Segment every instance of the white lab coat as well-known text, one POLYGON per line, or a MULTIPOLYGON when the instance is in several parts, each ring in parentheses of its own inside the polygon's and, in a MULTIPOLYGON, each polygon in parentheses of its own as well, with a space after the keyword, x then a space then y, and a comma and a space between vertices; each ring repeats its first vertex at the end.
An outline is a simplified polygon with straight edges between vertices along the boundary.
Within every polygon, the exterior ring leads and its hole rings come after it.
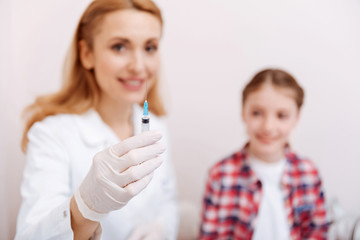
MULTIPOLYGON (((23 199, 17 222, 17 231, 15 239, 34 239, 38 240, 45 239, 73 239, 73 234, 70 223, 70 200, 75 190, 86 175, 91 165, 94 154, 120 141, 113 131, 102 120, 96 111, 92 109, 82 115, 70 114, 61 114, 48 117, 42 121, 34 124, 28 134, 29 141, 27 149, 27 159, 21 187, 21 194, 23 199)), ((112 212, 101 222, 103 240, 116 239, 127 239, 136 226, 156 220, 162 221, 166 225, 167 239, 176 239, 178 219, 178 211, 177 207, 175 177, 172 165, 169 156, 169 147, 167 131, 161 119, 150 113, 151 118, 150 123, 151 129, 159 129, 163 134, 163 140, 167 146, 167 151, 163 154, 164 162, 155 172, 153 179, 147 187, 120 210, 112 212)), ((133 122, 135 135, 140 132, 141 124, 141 109, 139 105, 134 106, 133 122)))

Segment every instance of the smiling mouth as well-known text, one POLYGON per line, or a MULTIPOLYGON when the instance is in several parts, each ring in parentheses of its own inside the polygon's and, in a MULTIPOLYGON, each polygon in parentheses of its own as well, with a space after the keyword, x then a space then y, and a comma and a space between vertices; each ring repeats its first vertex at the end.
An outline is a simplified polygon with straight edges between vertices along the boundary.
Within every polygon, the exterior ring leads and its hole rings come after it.
POLYGON ((134 91, 140 90, 142 86, 145 81, 145 79, 141 78, 132 78, 130 79, 118 78, 118 80, 126 89, 134 91))

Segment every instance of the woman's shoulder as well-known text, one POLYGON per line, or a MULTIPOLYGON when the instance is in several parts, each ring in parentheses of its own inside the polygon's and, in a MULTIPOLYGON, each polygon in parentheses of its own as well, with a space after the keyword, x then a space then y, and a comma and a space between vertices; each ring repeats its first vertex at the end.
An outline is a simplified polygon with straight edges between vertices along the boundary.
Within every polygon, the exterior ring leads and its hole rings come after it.
POLYGON ((74 126, 74 122, 76 118, 79 115, 75 114, 57 114, 55 115, 47 116, 42 120, 34 123, 30 130, 30 132, 36 131, 38 130, 59 131, 63 131, 74 126))
POLYGON ((56 148, 60 153, 68 143, 70 139, 74 139, 75 134, 77 134, 75 123, 76 116, 73 114, 58 114, 56 115, 48 116, 42 120, 34 123, 30 129, 27 134, 28 140, 27 153, 37 151, 40 149, 42 151, 47 148, 51 148, 54 152, 56 148))
POLYGON ((62 142, 66 142, 69 138, 73 138, 79 134, 79 125, 78 120, 84 118, 82 114, 61 113, 61 114, 52 115, 46 117, 42 120, 34 123, 30 129, 27 136, 28 136, 29 142, 36 141, 44 141, 48 142, 50 139, 62 142))

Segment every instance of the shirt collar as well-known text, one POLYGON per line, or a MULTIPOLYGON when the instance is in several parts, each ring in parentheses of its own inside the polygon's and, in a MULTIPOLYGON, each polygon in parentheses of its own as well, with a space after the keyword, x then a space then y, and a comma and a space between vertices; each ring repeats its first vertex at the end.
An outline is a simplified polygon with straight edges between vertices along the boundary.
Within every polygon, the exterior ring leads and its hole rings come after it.
POLYGON ((289 150, 291 149, 287 149, 286 154, 286 163, 283 176, 282 177, 281 182, 284 186, 289 187, 295 187, 301 184, 298 180, 299 171, 297 167, 296 168, 296 163, 299 159, 296 155, 289 150))
POLYGON ((238 158, 242 159, 240 166, 240 175, 239 182, 240 185, 248 188, 249 189, 255 190, 261 184, 259 179, 251 168, 248 160, 247 153, 249 143, 247 143, 238 154, 238 158))
MULTIPOLYGON (((250 165, 247 155, 249 144, 247 142, 240 152, 238 152, 238 158, 242 159, 240 166, 240 170, 242 178, 240 178, 240 185, 248 187, 249 189, 253 189, 257 187, 260 183, 260 179, 256 175, 250 166, 250 165)), ((296 169, 294 167, 294 163, 299 159, 295 154, 291 152, 289 144, 285 146, 285 156, 286 160, 283 174, 281 178, 281 184, 287 187, 293 187, 298 185, 294 178, 296 169)))

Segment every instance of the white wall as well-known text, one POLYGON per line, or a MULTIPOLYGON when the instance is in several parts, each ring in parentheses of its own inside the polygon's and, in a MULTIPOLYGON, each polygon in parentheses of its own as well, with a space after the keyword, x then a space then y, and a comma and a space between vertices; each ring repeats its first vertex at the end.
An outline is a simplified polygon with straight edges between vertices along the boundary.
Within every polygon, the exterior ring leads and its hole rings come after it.
POLYGON ((21 115, 23 108, 34 100, 35 96, 57 90, 61 83, 61 72, 63 60, 77 22, 80 15, 90 1, 55 1, 37 0, 33 1, 19 0, 1 2, 0 14, 10 26, 3 26, 1 30, 0 45, 1 49, 0 60, 0 74, 1 86, 0 90, 1 104, 5 110, 1 114, 1 139, 4 143, 0 151, 1 157, 1 183, 5 185, 5 199, 1 198, 0 207, 0 217, 7 216, 7 221, 0 221, 6 227, 7 231, 0 231, 0 239, 13 239, 15 233, 17 212, 21 201, 19 190, 25 160, 20 148, 20 143, 23 125, 21 115))
POLYGON ((0 239, 8 239, 9 235, 8 211, 7 184, 6 177, 7 163, 6 158, 7 160, 8 155, 6 151, 7 144, 5 135, 5 131, 7 122, 7 112, 9 108, 5 103, 7 97, 2 90, 6 88, 7 84, 10 80, 10 50, 11 41, 10 40, 10 27, 11 23, 10 10, 10 2, 4 2, 0 1, 0 60, 0 109, 3 109, 0 114, 0 182, 0 239))
MULTIPOLYGON (((324 180, 326 194, 329 199, 336 197, 348 211, 359 212, 360 191, 356 188, 360 166, 360 127, 360 108, 355 104, 360 102, 360 84, 358 70, 360 66, 360 2, 355 0, 312 1, 308 0, 271 0, 242 1, 234 0, 185 0, 179 1, 157 0, 164 13, 165 25, 162 52, 168 104, 171 108, 168 121, 171 133, 173 158, 175 162, 181 201, 188 201, 200 206, 207 170, 212 164, 236 150, 247 140, 240 118, 240 90, 256 71, 268 66, 282 67, 292 73, 306 89, 306 100, 300 123, 293 136, 292 143, 295 150, 312 158, 319 168, 324 180)), ((0 182, 5 185, 0 194, 6 193, 6 198, 0 198, 0 240, 14 237, 16 216, 20 202, 19 188, 24 160, 19 148, 22 124, 20 118, 21 110, 39 94, 57 90, 60 85, 62 63, 78 18, 89 1, 78 1, 15 0, 0 3, 1 34, 10 37, 0 39, 0 95, 2 110, 1 117, 0 182)))

